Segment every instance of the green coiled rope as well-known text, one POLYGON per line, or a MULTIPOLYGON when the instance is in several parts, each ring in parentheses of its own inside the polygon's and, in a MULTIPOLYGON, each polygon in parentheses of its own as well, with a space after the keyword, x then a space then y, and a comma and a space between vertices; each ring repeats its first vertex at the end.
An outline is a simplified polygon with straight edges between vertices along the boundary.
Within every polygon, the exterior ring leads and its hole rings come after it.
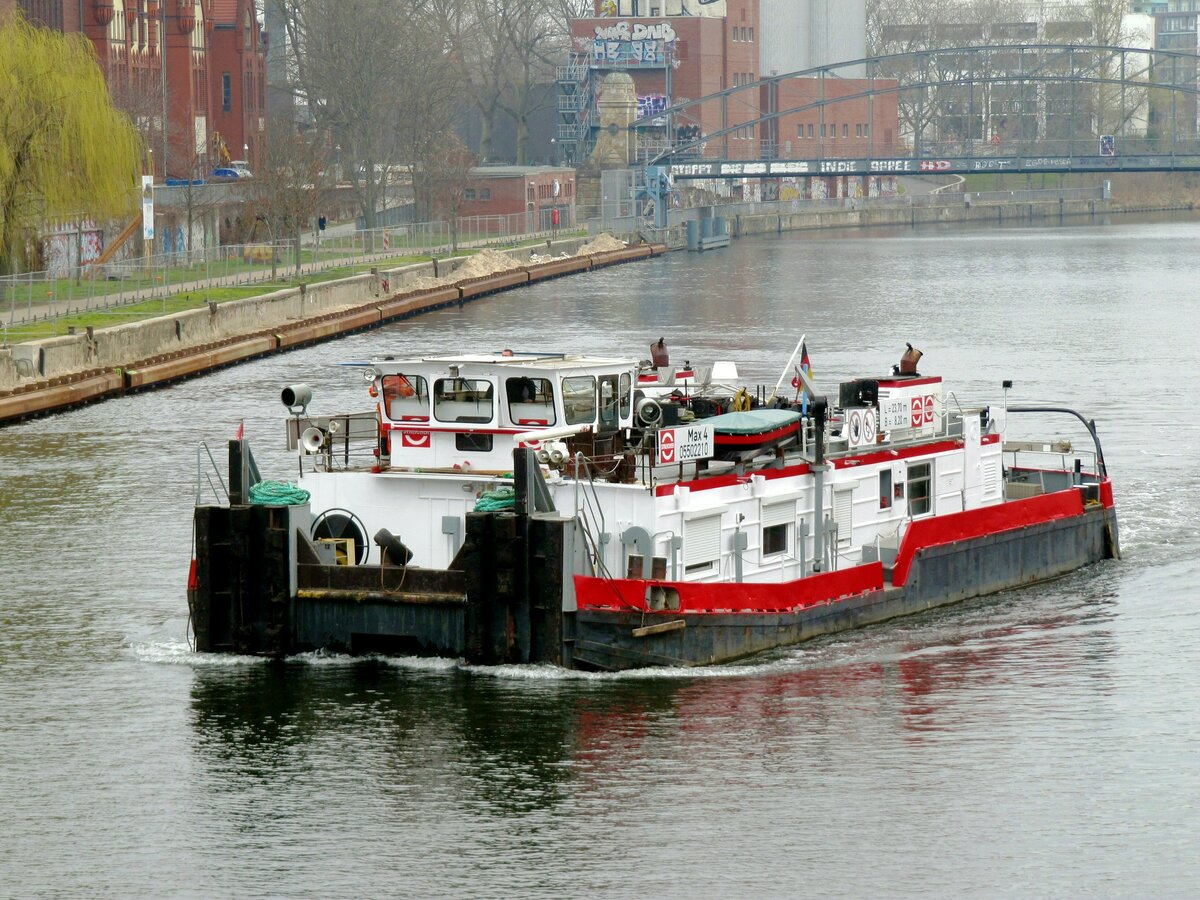
POLYGON ((515 491, 511 488, 502 488, 490 491, 485 491, 478 500, 474 509, 478 512, 489 512, 513 508, 515 504, 515 491))
POLYGON ((251 486, 249 493, 250 504, 269 506, 286 506, 304 504, 310 499, 310 493, 287 482, 271 481, 261 481, 251 486))

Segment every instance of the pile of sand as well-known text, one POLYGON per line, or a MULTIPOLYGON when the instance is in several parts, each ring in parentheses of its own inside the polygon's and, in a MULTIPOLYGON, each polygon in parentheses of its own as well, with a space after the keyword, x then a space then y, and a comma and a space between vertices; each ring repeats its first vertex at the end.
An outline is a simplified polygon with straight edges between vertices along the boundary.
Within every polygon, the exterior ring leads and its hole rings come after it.
POLYGON ((495 274, 519 268, 522 264, 507 255, 491 249, 485 249, 467 258, 465 262, 443 279, 443 283, 447 283, 495 274))
POLYGON ((598 236, 594 239, 582 245, 576 255, 582 255, 609 252, 626 248, 626 243, 613 237, 612 235, 606 233, 598 236))
POLYGON ((565 252, 557 256, 532 253, 529 262, 534 265, 570 258, 565 252))

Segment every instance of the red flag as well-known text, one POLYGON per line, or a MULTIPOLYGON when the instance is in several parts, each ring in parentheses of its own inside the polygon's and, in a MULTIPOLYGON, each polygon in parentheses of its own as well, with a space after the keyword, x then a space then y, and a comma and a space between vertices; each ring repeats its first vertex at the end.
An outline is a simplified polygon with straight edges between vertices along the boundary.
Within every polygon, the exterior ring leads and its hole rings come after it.
POLYGON ((244 439, 244 420, 240 420, 239 425, 237 431, 235 435, 235 439, 240 441, 244 439))

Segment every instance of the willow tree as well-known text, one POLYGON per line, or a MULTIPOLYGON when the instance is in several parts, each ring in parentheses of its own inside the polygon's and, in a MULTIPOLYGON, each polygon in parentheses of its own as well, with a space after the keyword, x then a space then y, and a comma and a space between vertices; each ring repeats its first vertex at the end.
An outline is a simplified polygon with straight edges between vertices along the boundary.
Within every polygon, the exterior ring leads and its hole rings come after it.
POLYGON ((30 25, 18 13, 0 16, 0 272, 14 271, 41 229, 54 221, 87 217, 106 219, 133 213, 137 200, 136 180, 140 150, 139 136, 128 118, 114 109, 90 43, 81 35, 67 35, 30 25))

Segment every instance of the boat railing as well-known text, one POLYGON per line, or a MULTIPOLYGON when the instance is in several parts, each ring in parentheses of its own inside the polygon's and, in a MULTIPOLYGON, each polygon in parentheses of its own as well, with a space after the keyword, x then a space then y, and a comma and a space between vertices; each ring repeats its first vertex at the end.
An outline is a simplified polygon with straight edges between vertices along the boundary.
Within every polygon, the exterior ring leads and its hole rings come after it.
POLYGON ((591 462, 580 450, 574 456, 574 517, 581 525, 584 538, 593 557, 595 571, 607 577, 612 578, 604 559, 604 547, 610 537, 607 532, 603 507, 596 491, 591 462))
POLYGON ((365 468, 379 462, 380 447, 378 418, 374 410, 325 416, 297 417, 288 420, 288 450, 302 450, 301 469, 306 459, 310 460, 314 471, 333 471, 365 468))
POLYGON ((228 505, 230 501, 229 492, 220 468, 206 442, 202 441, 197 447, 196 462, 196 482, 195 503, 197 507, 204 505, 207 497, 211 495, 216 505, 228 505))
POLYGON ((1050 442, 1008 441, 1003 447, 1006 499, 1016 499, 1046 493, 1053 493, 1086 484, 1096 484, 1101 478, 1094 452, 1075 449, 1069 441, 1059 440, 1050 442))
POLYGON ((1107 476, 1107 472, 1102 449, 1094 419, 1085 418, 1082 414, 1075 410, 1063 407, 1023 406, 1010 406, 1006 408, 1007 413, 1023 414, 1032 413, 1036 414, 1055 413, 1068 415, 1077 419, 1084 425, 1092 439, 1095 448, 1094 459, 1095 471, 1098 476, 1102 478, 1107 476))

